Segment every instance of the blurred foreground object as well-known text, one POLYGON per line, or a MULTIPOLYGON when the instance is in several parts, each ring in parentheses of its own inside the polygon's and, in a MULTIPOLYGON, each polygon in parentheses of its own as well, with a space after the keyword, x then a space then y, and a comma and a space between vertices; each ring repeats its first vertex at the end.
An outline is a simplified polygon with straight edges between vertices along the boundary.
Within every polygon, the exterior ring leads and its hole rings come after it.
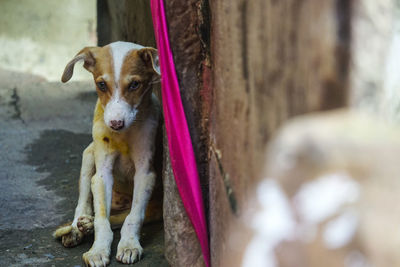
POLYGON ((300 267, 335 267, 400 266, 400 209, 397 204, 400 193, 400 166, 398 160, 400 149, 400 128, 385 124, 380 120, 355 111, 338 110, 298 117, 286 123, 272 140, 267 150, 266 170, 251 199, 243 210, 242 218, 232 225, 230 239, 227 243, 229 252, 223 257, 224 261, 223 266, 234 266, 271 267, 275 266, 300 267))

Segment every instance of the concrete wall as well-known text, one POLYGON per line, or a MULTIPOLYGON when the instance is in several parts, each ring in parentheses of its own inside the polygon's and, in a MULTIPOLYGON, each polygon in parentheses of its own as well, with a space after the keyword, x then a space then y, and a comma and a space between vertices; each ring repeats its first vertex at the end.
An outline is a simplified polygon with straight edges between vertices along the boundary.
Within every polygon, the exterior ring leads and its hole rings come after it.
MULTIPOLYGON (((1 14, 0 19, 0 68, 22 72, 28 72, 42 76, 48 80, 54 81, 55 80, 59 81, 65 66, 73 56, 85 46, 91 46, 95 45, 97 41, 96 30, 96 0, 83 1, 75 0, 45 0, 41 1, 29 0, 14 1, 10 0, 1 0, 0 5, 1 14)), ((81 80, 92 79, 90 74, 82 68, 76 68, 74 75, 74 80, 81 80)))

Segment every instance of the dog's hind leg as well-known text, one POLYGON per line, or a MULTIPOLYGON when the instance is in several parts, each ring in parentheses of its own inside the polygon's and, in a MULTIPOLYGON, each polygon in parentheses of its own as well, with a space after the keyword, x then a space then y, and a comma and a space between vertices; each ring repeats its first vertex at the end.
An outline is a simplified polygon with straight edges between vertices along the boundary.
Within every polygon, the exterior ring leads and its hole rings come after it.
POLYGON ((74 219, 72 223, 58 228, 54 233, 54 237, 62 239, 62 244, 66 247, 74 247, 82 242, 84 235, 89 234, 93 232, 93 211, 92 204, 91 183, 91 179, 95 172, 95 164, 94 159, 93 142, 84 150, 83 154, 81 172, 79 182, 79 197, 77 206, 75 212, 74 219))

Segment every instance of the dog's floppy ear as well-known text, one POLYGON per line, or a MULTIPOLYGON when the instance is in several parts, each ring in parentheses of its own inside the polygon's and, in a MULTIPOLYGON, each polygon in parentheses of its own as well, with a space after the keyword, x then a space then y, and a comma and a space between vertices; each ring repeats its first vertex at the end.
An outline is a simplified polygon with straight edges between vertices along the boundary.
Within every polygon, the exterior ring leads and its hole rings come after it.
POLYGON ((143 48, 138 51, 139 55, 146 64, 153 69, 154 72, 158 75, 160 75, 160 66, 159 62, 158 53, 156 49, 151 47, 147 47, 143 48))
POLYGON ((96 61, 95 57, 94 52, 98 47, 86 47, 80 51, 66 66, 64 71, 62 77, 61 81, 64 83, 70 80, 73 74, 75 63, 81 60, 84 60, 84 66, 88 71, 92 72, 96 61))

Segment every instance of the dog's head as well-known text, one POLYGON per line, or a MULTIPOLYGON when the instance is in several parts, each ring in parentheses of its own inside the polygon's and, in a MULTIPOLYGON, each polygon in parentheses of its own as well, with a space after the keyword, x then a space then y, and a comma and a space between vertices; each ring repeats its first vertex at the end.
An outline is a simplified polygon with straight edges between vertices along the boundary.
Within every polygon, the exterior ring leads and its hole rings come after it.
POLYGON ((106 125, 116 132, 128 128, 135 120, 140 106, 147 97, 148 100, 151 93, 152 84, 158 80, 160 74, 158 57, 156 49, 149 47, 144 47, 133 43, 123 42, 115 42, 103 47, 87 47, 83 49, 67 64, 62 77, 62 82, 68 82, 72 76, 75 63, 84 59, 84 67, 93 74, 99 99, 104 109, 104 121, 106 125))

